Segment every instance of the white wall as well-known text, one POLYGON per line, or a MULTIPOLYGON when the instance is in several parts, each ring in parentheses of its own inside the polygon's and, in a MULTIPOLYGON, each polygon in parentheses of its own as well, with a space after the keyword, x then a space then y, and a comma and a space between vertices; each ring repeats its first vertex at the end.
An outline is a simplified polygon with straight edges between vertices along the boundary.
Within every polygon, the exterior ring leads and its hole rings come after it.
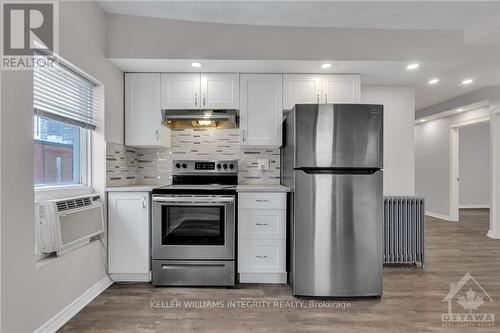
POLYGON ((110 14, 108 24, 108 42, 107 54, 109 58, 138 59, 181 59, 286 60, 307 60, 332 59, 349 61, 418 59, 422 61, 452 60, 464 52, 463 32, 458 30, 365 29, 262 26, 197 22, 137 16, 110 14), (378 45, 367 52, 366 45, 378 45))
MULTIPOLYGON (((34 201, 33 178, 33 138, 32 71, 5 71, 1 77, 1 162, 1 218, 2 222, 1 281, 2 292, 1 303, 1 332, 32 332, 105 277, 105 253, 99 242, 94 242, 55 260, 46 265, 37 268, 34 253, 34 201)), ((113 114, 111 118, 118 120, 105 130, 110 140, 122 142, 123 130, 119 115, 122 111, 122 73, 105 59, 105 15, 94 2, 60 2, 60 55, 100 81, 105 84, 105 111, 107 119, 113 114)), ((105 169, 104 114, 100 114, 97 128, 95 132, 94 182, 97 192, 102 193, 105 182, 105 169)))
POLYGON ((413 87, 387 86, 362 86, 362 103, 380 104, 384 104, 384 195, 409 195, 415 193, 415 155, 414 151, 415 147, 414 143, 415 93, 413 87))
POLYGON ((491 157, 492 161, 491 168, 491 177, 492 183, 491 190, 490 225, 490 229, 487 235, 492 238, 500 239, 500 186, 500 176, 498 170, 500 170, 500 107, 496 107, 491 109, 490 128, 490 135, 491 157))
POLYGON ((491 167, 490 154, 490 123, 480 123, 464 127, 459 128, 459 208, 489 207, 490 203, 490 186, 491 182, 490 171, 491 167))
POLYGON ((450 217, 450 125, 459 122, 489 115, 489 108, 482 108, 476 110, 460 113, 454 116, 439 119, 419 124, 415 128, 415 140, 416 192, 425 197, 426 203, 426 211, 446 217, 450 217))

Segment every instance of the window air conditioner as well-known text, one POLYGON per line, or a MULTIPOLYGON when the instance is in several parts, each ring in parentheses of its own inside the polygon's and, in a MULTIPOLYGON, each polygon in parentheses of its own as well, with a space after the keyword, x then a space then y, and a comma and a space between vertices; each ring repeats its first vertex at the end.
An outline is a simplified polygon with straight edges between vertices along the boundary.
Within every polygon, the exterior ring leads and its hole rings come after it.
POLYGON ((92 194, 83 196, 62 199, 48 200, 35 206, 36 211, 35 216, 37 223, 37 245, 39 253, 46 254, 55 253, 59 256, 85 244, 89 242, 91 238, 104 233, 103 206, 99 195, 92 194))

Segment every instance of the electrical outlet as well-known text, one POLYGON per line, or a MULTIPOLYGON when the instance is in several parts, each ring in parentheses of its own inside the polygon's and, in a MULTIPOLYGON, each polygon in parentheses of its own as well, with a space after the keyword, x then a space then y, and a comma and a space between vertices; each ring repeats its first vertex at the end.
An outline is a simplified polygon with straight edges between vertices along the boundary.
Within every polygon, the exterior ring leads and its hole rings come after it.
POLYGON ((258 168, 261 169, 268 170, 269 168, 269 159, 258 159, 258 168))

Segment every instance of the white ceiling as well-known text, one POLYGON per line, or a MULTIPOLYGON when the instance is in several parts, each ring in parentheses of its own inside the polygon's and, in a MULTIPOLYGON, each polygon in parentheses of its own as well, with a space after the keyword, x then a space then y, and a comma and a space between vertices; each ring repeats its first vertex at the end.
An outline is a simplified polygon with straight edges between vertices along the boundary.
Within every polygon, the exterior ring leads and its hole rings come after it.
POLYGON ((478 22, 486 20, 498 13, 500 3, 493 1, 489 2, 469 1, 428 1, 424 2, 414 1, 389 2, 385 1, 230 1, 99 1, 101 6, 106 12, 120 14, 215 23, 307 27, 367 28, 390 29, 463 29, 478 22))
MULTIPOLYGON (((442 29, 463 30, 465 51, 452 60, 446 61, 422 62, 419 71, 409 72, 405 70, 408 59, 402 57, 398 60, 397 50, 385 61, 330 61, 334 66, 327 71, 321 69, 320 64, 327 60, 309 61, 172 59, 111 59, 125 71, 156 71, 197 72, 189 65, 192 61, 197 60, 203 64, 201 71, 210 72, 234 72, 361 73, 363 78, 363 84, 386 84, 411 85, 416 87, 416 109, 425 107, 485 86, 500 85, 500 2, 459 1, 429 2, 383 2, 367 1, 342 2, 294 1, 262 2, 234 1, 230 2, 210 1, 199 2, 157 1, 99 1, 100 6, 109 13, 202 22, 277 26, 318 27, 385 29, 406 29, 437 30, 442 29), (426 82, 433 77, 440 77, 439 85, 429 87, 426 82), (460 84, 463 78, 474 78, 474 83, 466 88, 460 84)), ((378 45, 367 45, 366 53, 376 49, 378 45)))

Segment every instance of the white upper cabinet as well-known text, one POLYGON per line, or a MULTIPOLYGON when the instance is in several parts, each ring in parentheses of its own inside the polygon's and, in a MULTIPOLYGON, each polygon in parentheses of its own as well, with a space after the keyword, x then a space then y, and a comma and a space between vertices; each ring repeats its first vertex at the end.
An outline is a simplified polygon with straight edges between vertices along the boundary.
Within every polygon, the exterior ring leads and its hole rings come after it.
POLYGON ((306 74, 283 74, 283 107, 286 111, 292 109, 295 104, 319 104, 321 101, 321 89, 322 77, 318 74, 314 75, 306 74))
POLYGON ((170 130, 162 124, 161 99, 161 85, 160 74, 154 73, 127 73, 125 76, 125 144, 129 146, 148 147, 170 147, 170 130))
POLYGON ((189 110, 198 109, 239 109, 239 74, 210 74, 186 73, 184 74, 162 74, 162 109, 185 109, 189 110))
POLYGON ((322 81, 321 85, 322 93, 322 103, 326 104, 329 103, 360 103, 360 75, 331 74, 333 75, 322 75, 322 81))
POLYGON ((245 147, 279 147, 282 143, 282 116, 283 112, 282 101, 282 74, 241 74, 240 79, 240 144, 245 147))
POLYGON ((201 74, 201 109, 239 109, 239 74, 201 74))
POLYGON ((283 74, 283 106, 285 110, 292 109, 295 104, 311 104, 344 103, 360 103, 360 75, 356 74, 283 74))
POLYGON ((186 73, 184 74, 161 74, 162 88, 162 109, 199 109, 201 104, 200 87, 200 73, 186 73))

